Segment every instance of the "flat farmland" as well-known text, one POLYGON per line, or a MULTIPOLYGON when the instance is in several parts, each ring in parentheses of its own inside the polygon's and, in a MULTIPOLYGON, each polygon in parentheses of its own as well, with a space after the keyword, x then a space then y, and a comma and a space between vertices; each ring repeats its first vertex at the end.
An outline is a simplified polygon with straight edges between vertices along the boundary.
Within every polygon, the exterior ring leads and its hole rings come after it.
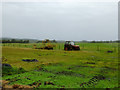
POLYGON ((6 85, 9 87, 16 85, 24 85, 29 86, 32 88, 118 88, 118 43, 75 43, 79 45, 80 45, 80 51, 64 51, 64 43, 53 43, 55 46, 53 50, 49 50, 33 49, 33 45, 36 44, 38 48, 39 47, 43 45, 40 43, 21 44, 19 43, 4 43, 6 44, 1 44, 2 48, 2 64, 6 63, 11 65, 13 67, 4 67, 3 70, 2 74, 3 74, 2 80, 4 80, 10 82, 6 85), (36 62, 26 62, 22 60, 24 59, 34 59, 38 61, 36 62), (113 52, 108 52, 111 51, 113 52))

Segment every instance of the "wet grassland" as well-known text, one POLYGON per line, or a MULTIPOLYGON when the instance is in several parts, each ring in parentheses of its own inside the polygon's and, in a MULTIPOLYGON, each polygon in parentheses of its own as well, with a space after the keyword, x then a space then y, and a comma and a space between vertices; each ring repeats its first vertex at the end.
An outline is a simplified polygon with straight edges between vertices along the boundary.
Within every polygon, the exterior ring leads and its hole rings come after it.
POLYGON ((32 88, 118 88, 118 44, 116 43, 79 43, 81 50, 79 51, 64 51, 63 49, 63 45, 65 44, 59 44, 57 43, 55 48, 52 50, 46 50, 34 49, 32 48, 33 44, 26 44, 24 47, 24 44, 19 45, 17 44, 13 44, 9 45, 5 44, 2 47, 2 56, 3 72, 2 71, 3 80, 8 81, 7 85, 26 85, 31 87, 32 88), (4 64, 8 64, 8 66, 6 65, 4 64), (111 51, 113 52, 108 52, 111 51))

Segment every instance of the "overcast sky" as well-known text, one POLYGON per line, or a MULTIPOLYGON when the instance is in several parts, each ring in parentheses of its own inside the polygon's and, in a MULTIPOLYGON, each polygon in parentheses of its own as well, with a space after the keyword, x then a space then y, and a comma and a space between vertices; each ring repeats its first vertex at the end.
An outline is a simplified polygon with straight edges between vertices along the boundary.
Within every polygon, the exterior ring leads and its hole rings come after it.
POLYGON ((2 21, 3 27, 2 35, 3 37, 22 38, 41 39, 46 39, 46 38, 50 39, 63 40, 117 40, 118 38, 118 3, 116 2, 77 2, 73 1, 73 2, 25 2, 7 2, 2 4, 3 6, 3 23, 2 21))

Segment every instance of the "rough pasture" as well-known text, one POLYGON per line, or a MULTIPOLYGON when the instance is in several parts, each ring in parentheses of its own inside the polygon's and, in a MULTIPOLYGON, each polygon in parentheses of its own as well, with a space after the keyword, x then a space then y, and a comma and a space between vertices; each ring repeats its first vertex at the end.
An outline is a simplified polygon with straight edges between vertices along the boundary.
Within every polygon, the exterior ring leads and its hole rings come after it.
MULTIPOLYGON (((56 47, 52 50, 46 50, 34 49, 31 47, 35 44, 18 44, 14 43, 16 44, 3 44, 2 51, 2 56, 4 56, 5 60, 3 60, 3 63, 5 63, 9 64, 13 67, 10 69, 3 68, 4 70, 2 79, 8 81, 7 85, 15 85, 13 86, 20 85, 24 85, 36 88, 118 88, 118 44, 116 43, 77 43, 80 45, 81 49, 80 51, 64 51, 63 48, 63 43, 56 44, 56 47), (25 59, 29 58, 38 60, 38 62, 26 62, 22 61, 25 57, 25 59), (113 51, 112 53, 108 53, 108 51, 113 51), (7 73, 4 72, 6 71, 7 73)), ((37 44, 38 46, 42 44, 37 44)))

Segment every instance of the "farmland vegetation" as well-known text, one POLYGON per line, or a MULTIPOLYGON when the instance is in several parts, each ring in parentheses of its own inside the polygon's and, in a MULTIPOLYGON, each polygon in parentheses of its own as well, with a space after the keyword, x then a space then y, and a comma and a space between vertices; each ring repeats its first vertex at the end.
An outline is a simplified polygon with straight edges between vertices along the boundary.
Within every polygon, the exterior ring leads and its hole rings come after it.
MULTIPOLYGON (((80 51, 64 51, 64 43, 52 43, 52 45, 56 46, 52 49, 54 50, 34 49, 33 46, 36 45, 37 47, 41 47, 45 46, 41 43, 5 43, 1 44, 2 48, 2 63, 5 64, 5 63, 11 65, 11 67, 6 67, 8 66, 3 67, 3 75, 2 80, 8 81, 7 85, 9 86, 22 85, 30 86, 32 88, 118 88, 118 43, 77 43, 75 44, 80 45, 80 51), (32 61, 27 62, 24 60, 28 60, 27 59, 32 61), (108 52, 108 51, 112 51, 113 52, 108 52)), ((49 44, 48 42, 46 45, 49 44)))

